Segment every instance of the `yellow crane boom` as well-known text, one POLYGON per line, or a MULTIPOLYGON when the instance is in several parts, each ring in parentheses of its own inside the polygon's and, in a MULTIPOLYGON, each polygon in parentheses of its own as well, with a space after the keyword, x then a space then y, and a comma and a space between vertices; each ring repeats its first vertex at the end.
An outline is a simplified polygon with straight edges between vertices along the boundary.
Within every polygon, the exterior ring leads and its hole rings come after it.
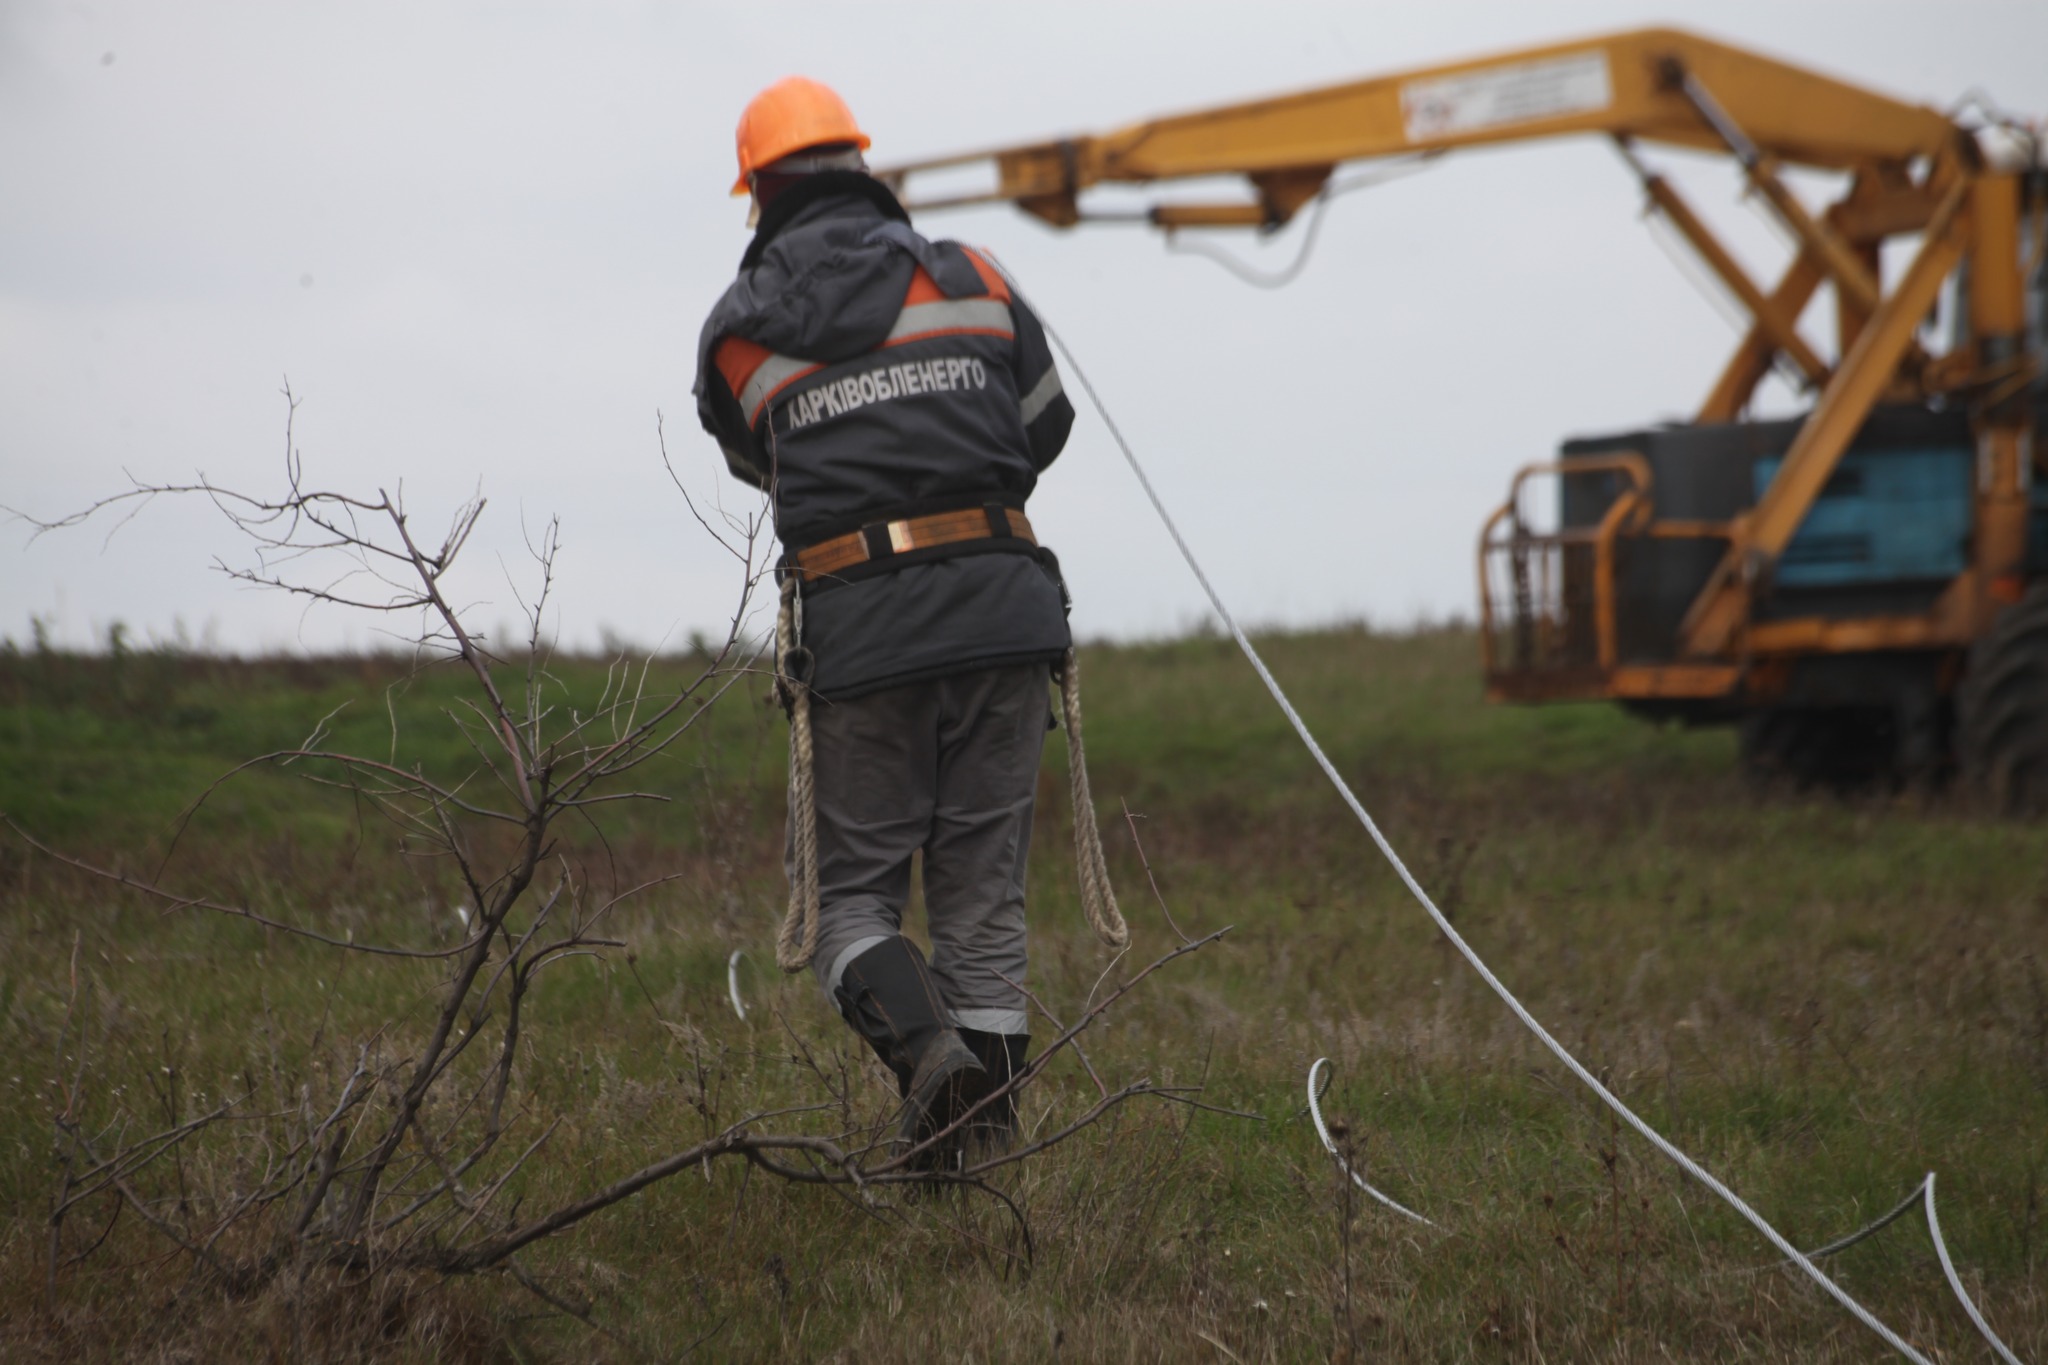
POLYGON ((1114 131, 919 161, 879 172, 904 192, 911 211, 1008 200, 1058 226, 1083 221, 1078 195, 1089 186, 1243 174, 1255 192, 1253 201, 1211 205, 1161 205, 1154 213, 1160 226, 1278 226, 1313 197, 1335 166, 1347 162, 1581 133, 1597 133, 1714 151, 1727 150, 1723 132, 1702 119, 1696 95, 1705 90, 1760 155, 1780 162, 1844 170, 1904 166, 1954 150, 1958 130, 1946 116, 1711 40, 1670 29, 1647 29, 1533 48, 1136 123, 1114 131), (992 162, 998 178, 992 189, 919 201, 912 190, 930 172, 992 162))

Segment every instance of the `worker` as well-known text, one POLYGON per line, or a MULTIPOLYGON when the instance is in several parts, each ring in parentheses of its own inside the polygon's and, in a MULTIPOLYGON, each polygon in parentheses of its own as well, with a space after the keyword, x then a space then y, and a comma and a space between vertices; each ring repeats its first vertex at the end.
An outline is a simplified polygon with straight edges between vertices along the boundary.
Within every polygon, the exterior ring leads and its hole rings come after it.
MULTIPOLYGON (((1065 592, 1054 555, 1037 544, 1023 509, 1040 475, 1061 452, 1074 418, 1039 321, 984 254, 918 235, 892 191, 866 172, 868 138, 834 90, 794 76, 762 90, 738 122, 736 194, 751 194, 753 239, 701 332, 694 389, 703 426, 718 440, 732 475, 770 493, 785 601, 783 671, 806 698, 812 810, 804 810, 793 778, 789 866, 793 883, 805 875, 801 830, 815 816, 816 929, 808 963, 841 1015, 895 1076, 905 1104, 900 1139, 915 1144, 946 1128, 1024 1065, 1027 1043, 1025 890, 1036 780, 1049 720, 1048 675, 1070 651, 1065 592), (920 853, 931 960, 901 930, 915 855, 920 853)), ((1011 1096, 1001 1096, 976 1117, 980 1135, 1003 1143, 1015 1122, 1011 1096)))

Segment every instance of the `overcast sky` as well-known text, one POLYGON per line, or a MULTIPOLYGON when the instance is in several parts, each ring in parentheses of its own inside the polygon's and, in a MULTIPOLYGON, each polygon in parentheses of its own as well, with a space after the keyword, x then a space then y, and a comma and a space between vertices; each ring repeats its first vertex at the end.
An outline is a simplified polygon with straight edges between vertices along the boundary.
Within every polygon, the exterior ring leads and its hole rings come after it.
MULTIPOLYGON (((745 247, 744 202, 730 199, 733 121, 757 88, 795 71, 834 83, 873 137, 876 163, 1112 126, 1146 116, 1616 28, 1675 22, 1915 100, 1946 107, 1974 87, 2026 115, 2048 114, 2048 4, 2028 3, 1410 3, 658 4, 5 2, 0 5, 0 503, 49 517, 141 479, 209 478, 258 493, 279 487, 287 375, 309 481, 362 492, 402 484, 417 519, 436 525, 476 487, 491 500, 459 590, 485 623, 511 622, 530 572, 521 529, 562 518, 556 629, 565 645, 676 642, 725 618, 738 586, 729 560, 699 532, 660 462, 655 414, 692 493, 745 511, 754 495, 727 480, 688 395, 696 329, 745 247)), ((1055 232, 1007 208, 929 217, 921 228, 993 247, 1075 349, 1241 616, 1263 623, 1406 622, 1474 611, 1473 538, 1516 465, 1550 455, 1561 438, 1683 416, 1702 398, 1737 333, 1641 217, 1638 189, 1607 145, 1585 138, 1467 155, 1333 205, 1314 256, 1291 288, 1263 292, 1137 228, 1055 232)), ((110 623, 240 650, 373 645, 373 623, 235 588, 208 566, 246 561, 234 533, 204 506, 156 504, 108 540, 105 526, 31 539, 20 523, 0 525, 0 634, 24 641, 34 616, 68 644, 102 640, 110 623)), ((1030 511, 1067 566, 1082 635, 1127 637, 1185 630, 1205 609, 1097 420, 1087 412, 1030 511)), ((1786 249, 1720 164, 1656 152, 1759 274, 1774 273, 1786 249)), ((1300 229, 1270 243, 1228 241, 1262 266, 1290 260, 1300 229)))

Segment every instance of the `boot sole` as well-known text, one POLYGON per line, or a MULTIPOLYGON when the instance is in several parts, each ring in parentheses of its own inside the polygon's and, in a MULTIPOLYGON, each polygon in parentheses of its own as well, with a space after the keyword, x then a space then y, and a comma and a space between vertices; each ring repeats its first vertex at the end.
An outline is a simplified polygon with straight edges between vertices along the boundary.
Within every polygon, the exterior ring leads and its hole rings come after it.
POLYGON ((972 1100, 986 1074, 979 1062, 963 1047, 959 1056, 913 1090, 906 1100, 906 1112, 898 1132, 898 1142, 907 1147, 912 1147, 951 1123, 972 1100))

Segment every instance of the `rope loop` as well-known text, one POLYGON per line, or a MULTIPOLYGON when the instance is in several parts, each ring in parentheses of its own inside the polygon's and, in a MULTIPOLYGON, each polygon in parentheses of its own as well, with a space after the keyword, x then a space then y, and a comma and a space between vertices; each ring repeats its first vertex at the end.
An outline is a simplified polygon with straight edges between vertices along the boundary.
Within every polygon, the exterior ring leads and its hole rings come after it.
POLYGON ((1067 742, 1077 870, 1084 913, 1099 939, 1111 949, 1121 950, 1129 943, 1129 930, 1119 910, 1108 873, 1086 767, 1076 652, 1070 646, 1061 660, 1058 676, 1067 742))
POLYGON ((783 579, 776 629, 776 685, 791 721, 791 751, 789 792, 792 853, 789 902, 776 947, 777 965, 786 973, 798 973, 811 964, 819 937, 819 891, 814 761, 809 680, 812 674, 809 652, 798 643, 798 584, 795 574, 783 579))

